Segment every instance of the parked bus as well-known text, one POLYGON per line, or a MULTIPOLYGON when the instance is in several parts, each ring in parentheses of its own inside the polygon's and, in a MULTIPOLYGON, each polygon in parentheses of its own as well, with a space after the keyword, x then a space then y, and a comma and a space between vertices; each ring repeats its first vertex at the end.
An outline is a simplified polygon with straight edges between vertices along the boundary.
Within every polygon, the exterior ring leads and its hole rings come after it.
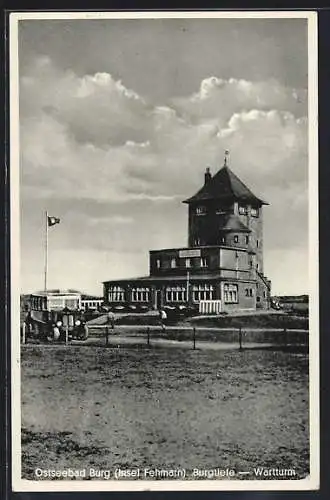
POLYGON ((27 335, 33 337, 49 341, 56 340, 77 339, 86 340, 88 337, 88 328, 85 320, 83 311, 79 308, 79 299, 71 296, 66 298, 62 294, 58 294, 60 299, 56 302, 53 291, 50 293, 45 292, 38 294, 32 294, 24 299, 24 304, 25 314, 24 321, 27 335), (67 307, 68 302, 71 307, 67 307))

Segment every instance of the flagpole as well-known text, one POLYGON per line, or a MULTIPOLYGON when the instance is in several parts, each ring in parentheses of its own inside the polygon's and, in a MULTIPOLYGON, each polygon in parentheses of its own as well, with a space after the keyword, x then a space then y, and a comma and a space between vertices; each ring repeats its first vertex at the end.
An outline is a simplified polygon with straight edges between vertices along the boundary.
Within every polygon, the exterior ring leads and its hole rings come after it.
POLYGON ((48 213, 46 210, 45 215, 45 259, 44 278, 44 290, 47 291, 47 284, 48 264, 48 213))

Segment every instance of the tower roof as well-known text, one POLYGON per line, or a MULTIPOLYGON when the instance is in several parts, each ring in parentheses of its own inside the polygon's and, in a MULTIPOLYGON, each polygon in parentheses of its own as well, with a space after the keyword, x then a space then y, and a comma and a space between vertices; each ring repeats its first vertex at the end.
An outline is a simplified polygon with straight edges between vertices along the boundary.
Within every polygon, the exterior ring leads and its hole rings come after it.
POLYGON ((239 200, 254 203, 258 205, 267 205, 268 203, 256 197, 240 179, 231 171, 229 167, 225 164, 214 176, 209 178, 209 179, 199 191, 193 196, 183 201, 183 203, 188 203, 188 204, 201 201, 212 200, 239 200))
POLYGON ((225 231, 232 232, 230 231, 249 233, 251 232, 240 220, 236 215, 232 214, 226 214, 220 217, 219 231, 225 231))

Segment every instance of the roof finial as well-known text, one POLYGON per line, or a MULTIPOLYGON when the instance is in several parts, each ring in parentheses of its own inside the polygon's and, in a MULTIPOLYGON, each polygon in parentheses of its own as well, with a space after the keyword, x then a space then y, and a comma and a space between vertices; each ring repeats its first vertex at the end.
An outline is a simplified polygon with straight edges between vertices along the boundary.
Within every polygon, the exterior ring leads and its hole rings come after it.
POLYGON ((229 155, 229 150, 225 150, 224 157, 224 166, 227 166, 229 155))

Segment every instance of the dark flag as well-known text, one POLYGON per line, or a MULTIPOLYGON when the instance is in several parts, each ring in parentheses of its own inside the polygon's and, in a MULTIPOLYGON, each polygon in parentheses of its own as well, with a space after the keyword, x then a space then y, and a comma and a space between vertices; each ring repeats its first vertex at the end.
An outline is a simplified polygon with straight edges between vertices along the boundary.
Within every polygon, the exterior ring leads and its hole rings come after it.
POLYGON ((60 223, 60 218, 57 218, 52 216, 48 216, 48 227, 50 227, 56 224, 60 223))

